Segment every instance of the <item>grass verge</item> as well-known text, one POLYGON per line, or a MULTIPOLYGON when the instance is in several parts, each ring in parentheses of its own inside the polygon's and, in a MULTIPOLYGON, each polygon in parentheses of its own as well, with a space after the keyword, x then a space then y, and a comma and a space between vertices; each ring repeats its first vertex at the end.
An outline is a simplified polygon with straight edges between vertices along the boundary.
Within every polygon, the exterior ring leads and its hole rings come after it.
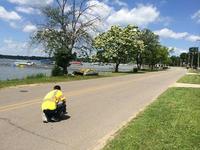
POLYGON ((189 69, 188 72, 191 73, 200 73, 200 71, 196 69, 189 69))
POLYGON ((177 81, 177 82, 182 83, 196 84, 200 84, 200 75, 196 74, 198 75, 186 75, 177 81))
POLYGON ((105 146, 104 150, 157 150, 166 149, 173 150, 186 149, 190 150, 191 149, 195 150, 200 149, 200 113, 200 99, 199 101, 200 93, 200 89, 184 88, 170 88, 157 99, 154 103, 147 107, 145 111, 141 113, 125 127, 118 132, 113 140, 112 140, 105 146))
POLYGON ((131 73, 116 73, 108 72, 106 73, 100 73, 99 76, 67 76, 51 77, 47 77, 46 75, 42 74, 40 74, 28 76, 26 78, 22 79, 17 79, 2 81, 0 81, 0 89, 3 88, 13 86, 21 85, 32 84, 43 83, 60 82, 64 82, 78 80, 83 80, 99 78, 108 77, 114 77, 116 76, 127 75, 131 73))

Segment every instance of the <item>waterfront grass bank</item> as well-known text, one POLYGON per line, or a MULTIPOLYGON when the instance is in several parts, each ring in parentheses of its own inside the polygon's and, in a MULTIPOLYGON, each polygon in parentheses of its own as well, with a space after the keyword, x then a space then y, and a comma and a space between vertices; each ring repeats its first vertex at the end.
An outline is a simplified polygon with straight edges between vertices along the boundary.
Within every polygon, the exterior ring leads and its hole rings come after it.
POLYGON ((21 79, 17 79, 2 81, 0 81, 0 89, 2 88, 14 86, 21 85, 31 84, 46 83, 61 82, 65 82, 77 80, 84 80, 100 78, 109 77, 113 77, 125 75, 131 74, 133 72, 121 73, 103 72, 96 76, 72 76, 68 75, 55 77, 50 76, 50 77, 43 74, 39 74, 30 76, 25 77, 27 78, 21 79))

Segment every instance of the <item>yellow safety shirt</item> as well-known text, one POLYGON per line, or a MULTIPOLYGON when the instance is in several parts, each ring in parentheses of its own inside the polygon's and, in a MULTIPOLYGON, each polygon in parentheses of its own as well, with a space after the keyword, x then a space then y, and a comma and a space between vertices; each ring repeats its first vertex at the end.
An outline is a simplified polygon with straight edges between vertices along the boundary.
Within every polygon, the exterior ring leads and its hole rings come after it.
POLYGON ((49 94, 48 92, 44 98, 43 102, 41 108, 42 106, 42 110, 55 110, 58 102, 61 101, 65 101, 65 96, 64 98, 63 94, 61 90, 53 90, 49 92, 49 94))

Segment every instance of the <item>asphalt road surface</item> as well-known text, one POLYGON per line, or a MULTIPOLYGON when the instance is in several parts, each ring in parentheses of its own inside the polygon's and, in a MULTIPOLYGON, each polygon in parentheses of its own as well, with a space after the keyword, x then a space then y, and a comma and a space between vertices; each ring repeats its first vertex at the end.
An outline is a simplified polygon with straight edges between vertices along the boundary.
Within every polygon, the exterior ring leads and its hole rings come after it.
POLYGON ((173 84, 182 76, 186 73, 186 70, 179 68, 173 68, 167 71, 156 72, 141 74, 133 74, 117 77, 96 79, 63 83, 59 83, 67 99, 68 116, 66 119, 56 123, 43 123, 41 119, 41 112, 40 107, 42 99, 47 92, 51 90, 56 83, 14 87, 12 88, 0 89, 0 149, 3 150, 86 150, 99 149, 108 138, 120 127, 148 105, 159 95, 166 90, 169 86, 173 84))

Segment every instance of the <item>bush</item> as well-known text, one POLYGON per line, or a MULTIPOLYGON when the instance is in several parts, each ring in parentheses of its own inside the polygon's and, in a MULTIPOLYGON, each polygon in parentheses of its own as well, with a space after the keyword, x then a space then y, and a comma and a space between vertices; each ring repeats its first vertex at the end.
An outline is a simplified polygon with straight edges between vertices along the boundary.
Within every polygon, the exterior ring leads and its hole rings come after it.
POLYGON ((42 78, 46 77, 46 74, 40 73, 35 75, 30 75, 25 78, 28 79, 37 79, 35 78, 39 79, 37 78, 42 78))
POLYGON ((133 68, 133 72, 136 73, 138 72, 138 68, 133 68))
POLYGON ((54 76, 63 76, 64 74, 62 70, 59 66, 55 66, 52 70, 51 75, 54 76))
POLYGON ((169 68, 166 66, 163 67, 164 71, 165 70, 169 68))

